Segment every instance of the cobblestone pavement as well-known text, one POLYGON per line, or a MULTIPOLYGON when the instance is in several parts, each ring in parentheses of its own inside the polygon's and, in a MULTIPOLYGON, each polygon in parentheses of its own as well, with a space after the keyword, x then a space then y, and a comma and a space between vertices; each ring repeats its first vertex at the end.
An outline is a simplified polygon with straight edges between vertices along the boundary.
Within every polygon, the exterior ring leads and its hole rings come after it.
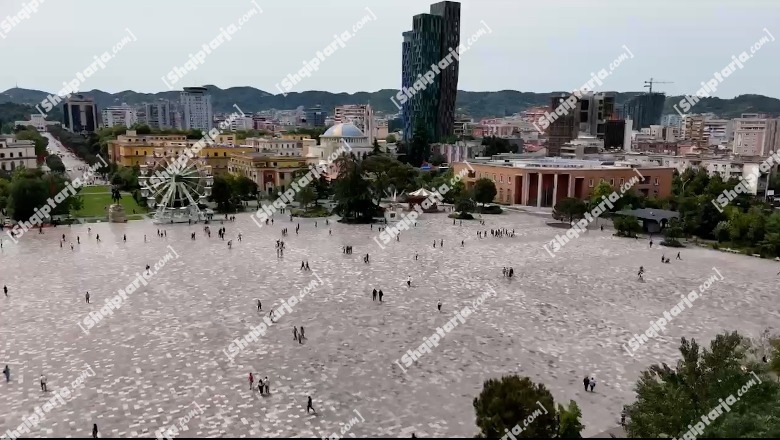
POLYGON ((598 230, 568 244, 552 259, 541 245, 563 231, 545 226, 545 219, 517 212, 488 217, 485 227, 473 221, 456 226, 442 214, 427 214, 383 250, 373 240, 378 226, 353 226, 301 220, 301 235, 295 235, 294 224, 278 215, 275 224, 258 228, 246 214, 225 225, 234 248, 217 237, 218 224, 212 224, 212 238, 205 237, 202 225, 167 226, 168 239, 159 239, 153 223, 93 224, 90 237, 86 225, 48 229, 44 235, 30 232, 15 246, 6 239, 0 258, 0 283, 9 285, 9 298, 0 297, 0 363, 12 369, 11 383, 0 382, 0 433, 16 426, 59 389, 70 386, 88 366, 95 372, 74 388, 71 400, 45 414, 32 436, 85 437, 96 422, 103 437, 148 436, 159 428, 177 424, 185 437, 350 436, 472 436, 477 432, 472 403, 487 378, 520 373, 546 385, 560 403, 574 398, 583 410, 586 437, 616 426, 622 405, 634 401, 632 389, 639 372, 655 361, 676 362, 680 336, 708 341, 725 328, 755 335, 780 318, 776 295, 777 263, 702 249, 682 249, 683 261, 675 261, 676 250, 648 248, 646 241, 615 238, 598 230), (669 325, 667 333, 629 356, 621 346, 678 302, 680 293, 695 289, 713 273, 713 265, 725 276, 669 325), (284 298, 297 293, 316 276, 299 270, 303 259, 324 282, 279 319, 258 342, 251 343, 231 363, 225 353, 231 341, 242 336, 284 298), (498 292, 404 373, 395 363, 409 349, 414 349, 455 313, 480 296, 490 285, 498 292), (146 286, 129 295, 123 306, 84 334, 77 324, 169 251, 168 244, 178 255, 159 269, 146 286), (248 373, 270 378, 270 396, 249 391, 248 373), (516 238, 476 238, 477 229, 515 228, 516 238), (283 258, 277 258, 273 245, 283 227, 291 228, 283 258), (583 392, 581 379, 594 374, 598 383, 594 393, 583 392), (302 345, 293 340, 292 326, 304 326, 307 338, 302 345), (384 303, 371 301, 371 288, 384 290, 384 303), (75 250, 57 244, 62 232, 74 242, 75 250), (501 266, 514 266, 515 279, 502 278, 501 266), (42 393, 37 379, 44 372, 51 392, 42 393), (305 413, 307 395, 312 395, 317 415, 305 413), (645 283, 635 276, 639 265, 646 267, 645 283), (354 245, 354 254, 342 254, 342 245, 354 245), (674 260, 668 265, 658 261, 664 252, 674 260), (262 299, 263 313, 256 312, 256 297, 262 299), (441 314, 435 308, 439 298, 443 303, 441 314), (369 252, 370 265, 361 259, 369 252), (343 425, 354 425, 342 435, 343 425))

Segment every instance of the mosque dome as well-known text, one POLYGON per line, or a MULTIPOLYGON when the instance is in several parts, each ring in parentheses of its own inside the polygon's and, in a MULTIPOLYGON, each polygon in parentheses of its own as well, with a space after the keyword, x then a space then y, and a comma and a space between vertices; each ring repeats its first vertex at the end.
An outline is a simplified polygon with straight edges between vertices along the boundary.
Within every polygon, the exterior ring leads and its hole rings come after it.
POLYGON ((365 134, 358 128, 354 125, 350 123, 339 123, 329 128, 321 137, 344 138, 352 138, 365 137, 365 134))

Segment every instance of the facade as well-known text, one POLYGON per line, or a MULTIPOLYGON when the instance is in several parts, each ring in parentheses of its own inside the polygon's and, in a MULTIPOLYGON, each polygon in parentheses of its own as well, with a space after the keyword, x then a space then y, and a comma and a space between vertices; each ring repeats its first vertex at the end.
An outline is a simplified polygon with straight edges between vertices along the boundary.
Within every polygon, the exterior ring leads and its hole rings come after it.
POLYGON ((213 114, 211 100, 211 96, 207 94, 207 89, 204 87, 185 87, 181 93, 180 98, 183 130, 191 130, 195 129, 205 131, 209 131, 213 125, 213 114))
POLYGON ((666 126, 676 127, 680 128, 683 121, 681 116, 677 114, 667 114, 662 116, 660 124, 666 126))
POLYGON ((270 194, 276 191, 284 191, 292 183, 296 171, 307 168, 306 160, 301 157, 283 157, 270 154, 253 152, 242 152, 230 157, 229 172, 234 175, 247 177, 255 182, 260 190, 270 194))
POLYGON ((125 105, 120 106, 113 106, 105 108, 101 111, 102 119, 102 128, 109 128, 117 126, 121 126, 130 127, 138 122, 137 115, 135 109, 125 105))
POLYGON ((705 117, 701 115, 686 115, 684 118, 683 130, 682 135, 684 140, 690 141, 701 147, 707 146, 709 142, 708 136, 705 135, 705 117))
POLYGON ((271 139, 263 138, 248 138, 245 140, 246 146, 253 148, 254 152, 261 153, 271 154, 275 156, 303 157, 303 140, 297 139, 281 139, 275 138, 271 139))
MULTIPOLYGON (((460 2, 445 1, 431 5, 429 14, 420 14, 413 17, 413 29, 403 33, 402 56, 402 90, 409 89, 420 76, 431 70, 431 66, 437 65, 450 54, 450 48, 458 48, 460 43, 460 2)), ((418 125, 426 127, 429 139, 434 142, 454 132, 455 106, 459 68, 459 60, 455 57, 450 57, 451 62, 436 75, 431 83, 426 85, 425 89, 420 89, 403 104, 401 110, 404 126, 403 131, 404 139, 408 140, 412 137, 414 128, 418 125)))
MULTIPOLYGON (((584 200, 588 199, 598 184, 603 181, 607 182, 620 193, 619 188, 633 178, 639 179, 637 171, 644 177, 631 187, 640 195, 660 198, 670 196, 672 189, 672 181, 674 169, 669 167, 632 167, 628 165, 605 165, 601 161, 579 160, 556 158, 538 158, 512 161, 508 162, 478 161, 468 162, 475 171, 470 171, 463 181, 467 189, 471 189, 479 178, 489 178, 496 184, 497 194, 494 200, 497 203, 544 207, 552 207, 560 200, 567 197, 573 197, 584 200)), ((456 175, 468 166, 464 163, 455 163, 452 169, 456 175)))
POLYGON ((368 137, 363 134, 357 127, 351 124, 336 124, 319 137, 320 145, 310 146, 308 156, 305 158, 312 164, 325 163, 330 155, 346 144, 357 159, 364 159, 373 149, 372 144, 368 142, 368 137))
MULTIPOLYGON (((547 133, 548 135, 548 141, 546 145, 549 156, 559 156, 561 147, 568 142, 577 138, 579 130, 577 111, 572 111, 559 116, 549 125, 547 133)), ((567 96, 551 97, 550 115, 555 114, 555 110, 567 99, 567 96)))
POLYGON ((734 155, 747 156, 753 156, 762 155, 764 148, 764 142, 767 126, 767 119, 755 115, 743 114, 741 118, 734 119, 734 138, 732 146, 734 155))
POLYGON ((379 139, 377 123, 375 117, 373 108, 368 104, 363 105, 344 105, 335 107, 334 114, 334 124, 345 123, 350 123, 354 125, 364 133, 368 137, 369 143, 373 144, 375 139, 379 139))
MULTIPOLYGON (((413 30, 402 33, 403 40, 402 45, 402 61, 401 90, 405 90, 411 88, 414 81, 412 75, 412 48, 413 30)), ((402 139, 407 140, 411 139, 413 134, 411 104, 408 100, 401 105, 400 117, 402 125, 402 139)))
POLYGON ((703 129, 709 145, 726 145, 733 141, 733 121, 722 119, 705 119, 703 129))
POLYGON ((659 124, 667 96, 663 93, 647 93, 635 97, 624 104, 622 115, 625 118, 631 118, 634 122, 634 129, 640 129, 659 124))
POLYGON ((151 129, 167 129, 172 128, 176 125, 173 119, 171 103, 168 101, 159 101, 157 102, 144 104, 144 112, 145 122, 151 129))
POLYGON ((93 99, 80 94, 76 94, 66 98, 63 104, 63 124, 65 128, 74 133, 93 133, 99 129, 99 122, 97 108, 93 99))
POLYGON ((307 110, 305 116, 307 124, 314 127, 324 127, 327 114, 322 110, 320 106, 316 106, 307 110))
MULTIPOLYGON (((185 135, 137 135, 135 130, 128 130, 125 135, 118 136, 116 140, 109 142, 108 152, 110 160, 122 166, 142 165, 155 158, 165 158, 172 162, 200 140, 194 139, 187 139, 185 135)), ((204 160, 205 164, 211 166, 214 175, 220 175, 228 172, 230 156, 242 152, 254 152, 253 148, 235 145, 235 135, 222 135, 217 137, 214 143, 208 145, 198 152, 198 156, 204 160)))
POLYGON ((37 161, 35 153, 35 145, 33 140, 17 140, 12 136, 0 136, 0 171, 11 171, 21 167, 31 169, 37 168, 37 161))
MULTIPOLYGON (((625 161, 646 166, 658 166, 676 169, 680 174, 688 169, 698 170, 703 168, 711 178, 718 174, 724 180, 735 178, 746 177, 758 169, 765 159, 760 157, 733 158, 723 157, 652 155, 625 156, 625 161)), ((778 164, 773 164, 772 168, 766 173, 759 173, 759 178, 751 181, 745 178, 744 183, 751 194, 760 196, 765 195, 770 178, 777 173, 778 164)))
POLYGON ((14 127, 19 126, 33 126, 37 131, 42 132, 47 131, 47 127, 51 125, 61 125, 60 121, 47 121, 43 115, 39 114, 31 114, 29 121, 14 121, 14 127))

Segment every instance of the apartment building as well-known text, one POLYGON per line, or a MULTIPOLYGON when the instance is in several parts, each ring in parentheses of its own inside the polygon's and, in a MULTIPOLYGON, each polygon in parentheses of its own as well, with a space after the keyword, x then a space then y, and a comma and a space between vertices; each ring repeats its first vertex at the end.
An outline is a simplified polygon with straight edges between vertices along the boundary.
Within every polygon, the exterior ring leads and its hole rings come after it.
POLYGON ((114 106, 107 107, 101 111, 102 121, 102 128, 110 128, 118 126, 130 127, 138 122, 137 114, 135 109, 126 105, 114 106))
POLYGON ((272 154, 276 156, 284 156, 303 157, 303 139, 265 138, 247 138, 245 141, 245 146, 252 147, 254 152, 272 154))
POLYGON ((732 146, 732 150, 735 155, 746 156, 756 156, 761 155, 764 151, 764 142, 766 134, 767 124, 767 119, 757 114, 743 114, 742 117, 734 119, 734 137, 732 146))
POLYGON ((183 119, 182 123, 185 130, 190 130, 195 129, 209 132, 213 125, 213 114, 211 100, 211 96, 207 94, 207 89, 204 87, 185 87, 180 95, 181 108, 183 119))

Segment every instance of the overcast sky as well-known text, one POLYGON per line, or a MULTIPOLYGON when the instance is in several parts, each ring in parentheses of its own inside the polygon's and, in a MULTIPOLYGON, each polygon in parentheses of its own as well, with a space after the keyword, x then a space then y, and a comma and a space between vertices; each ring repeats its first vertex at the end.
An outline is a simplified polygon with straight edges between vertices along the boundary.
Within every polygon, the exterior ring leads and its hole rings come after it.
MULTIPOLYGON (((539 92, 576 89, 590 79, 590 73, 605 68, 628 48, 635 57, 622 62, 597 90, 638 91, 649 77, 675 84, 658 84, 655 89, 672 94, 693 93, 731 61, 731 57, 747 50, 768 33, 780 38, 780 0, 466 0, 462 2, 461 42, 488 25, 492 32, 479 37, 462 57, 458 89, 470 91, 513 90, 539 92)), ((7 31, 0 22, 1 91, 16 86, 55 92, 94 62, 92 57, 108 51, 130 31, 136 38, 80 86, 81 90, 158 92, 168 90, 162 79, 176 66, 183 66, 199 49, 256 6, 249 0, 192 1, 172 0, 45 0, 30 17, 7 31)), ((288 74, 294 73, 334 40, 333 35, 348 31, 365 16, 376 15, 322 63, 319 70, 293 87, 290 91, 319 90, 334 92, 372 91, 400 87, 401 33, 412 28, 412 15, 428 12, 429 2, 414 0, 255 0, 263 12, 250 18, 225 42, 208 54, 204 63, 178 81, 173 87, 213 84, 221 87, 250 86, 278 95, 277 85, 288 74)), ((780 41, 768 42, 741 69, 724 80, 715 95, 726 98, 749 93, 780 97, 777 81, 780 64, 780 41)), ((0 0, 0 17, 13 16, 34 0, 0 0)))

